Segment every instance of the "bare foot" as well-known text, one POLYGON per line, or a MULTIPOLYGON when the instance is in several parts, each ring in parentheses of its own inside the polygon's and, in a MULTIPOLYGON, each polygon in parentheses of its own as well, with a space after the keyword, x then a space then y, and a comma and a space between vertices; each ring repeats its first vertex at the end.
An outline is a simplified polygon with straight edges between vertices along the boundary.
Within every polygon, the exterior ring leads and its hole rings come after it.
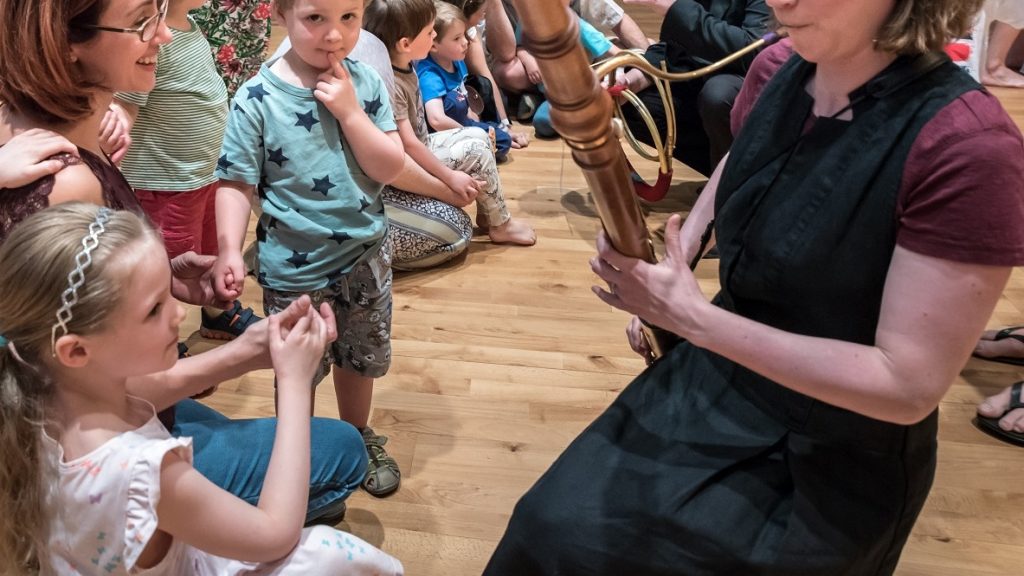
POLYGON ((524 133, 520 132, 510 132, 512 142, 511 146, 515 149, 519 149, 524 148, 528 146, 530 140, 528 135, 524 133))
POLYGON ((1005 66, 1000 66, 990 69, 983 69, 981 73, 981 82, 986 85, 990 86, 1016 88, 1024 88, 1024 76, 1016 72, 1005 66))
POLYGON ((499 226, 490 226, 488 234, 493 243, 507 243, 528 246, 534 245, 536 241, 536 233, 527 221, 511 218, 506 222, 499 226))
POLYGON ((987 398, 978 406, 977 410, 979 415, 990 418, 1000 418, 999 425, 1002 430, 1024 433, 1024 408, 1020 408, 1006 412, 1010 402, 1011 387, 1007 387, 996 395, 987 398))
POLYGON ((1024 343, 1017 339, 1017 337, 1024 337, 1024 327, 1019 330, 1012 332, 1008 336, 998 340, 995 339, 1001 330, 989 330, 984 332, 977 343, 973 353, 976 357, 987 358, 1007 357, 1024 359, 1024 343))

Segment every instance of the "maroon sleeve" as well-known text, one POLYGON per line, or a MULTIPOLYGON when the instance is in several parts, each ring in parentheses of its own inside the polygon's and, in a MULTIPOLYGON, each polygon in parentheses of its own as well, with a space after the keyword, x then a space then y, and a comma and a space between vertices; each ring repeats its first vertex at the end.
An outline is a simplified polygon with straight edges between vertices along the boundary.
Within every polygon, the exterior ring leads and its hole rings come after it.
POLYGON ((922 128, 910 151, 901 184, 896 215, 900 226, 897 241, 900 246, 921 254, 955 261, 1000 266, 1024 266, 1024 145, 1021 134, 995 97, 985 91, 971 91, 949 104, 922 128))
POLYGON ((765 49, 756 57, 744 79, 741 89, 735 101, 731 114, 731 129, 734 136, 738 134, 759 96, 770 79, 794 53, 791 43, 787 38, 765 49))

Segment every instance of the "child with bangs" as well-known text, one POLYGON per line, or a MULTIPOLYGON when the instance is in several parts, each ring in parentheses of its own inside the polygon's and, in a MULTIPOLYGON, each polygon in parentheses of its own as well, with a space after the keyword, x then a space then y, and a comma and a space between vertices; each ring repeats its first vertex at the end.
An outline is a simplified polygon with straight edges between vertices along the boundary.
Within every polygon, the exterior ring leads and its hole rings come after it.
POLYGON ((436 1, 434 26, 435 38, 427 57, 418 61, 416 65, 429 128, 435 131, 457 128, 463 126, 477 126, 491 133, 495 141, 496 151, 495 155, 499 162, 504 161, 513 145, 513 137, 507 124, 482 120, 470 107, 466 86, 468 69, 465 61, 469 52, 468 22, 463 10, 447 2, 436 1))
POLYGON ((9 273, 0 278, 0 453, 0 573, 90 576, 272 575, 346 576, 401 575, 402 564, 365 541, 325 526, 303 529, 310 476, 310 378, 332 336, 330 307, 315 309, 305 297, 263 323, 265 344, 279 381, 279 412, 274 444, 257 504, 250 504, 211 482, 193 466, 193 439, 171 436, 155 414, 171 400, 165 391, 217 382, 219 376, 199 370, 200 358, 178 359, 176 340, 185 309, 170 294, 170 270, 160 235, 134 213, 74 202, 47 208, 25 219, 0 248, 0 263, 9 273))

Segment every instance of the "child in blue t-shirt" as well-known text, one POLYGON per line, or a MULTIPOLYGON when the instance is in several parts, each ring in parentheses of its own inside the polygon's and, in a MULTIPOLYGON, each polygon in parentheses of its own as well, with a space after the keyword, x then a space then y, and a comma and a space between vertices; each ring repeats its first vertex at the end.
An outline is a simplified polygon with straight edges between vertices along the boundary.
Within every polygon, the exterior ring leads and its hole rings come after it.
POLYGON ((257 75, 241 86, 233 99, 217 170, 220 181, 216 206, 219 258, 214 271, 216 288, 241 290, 245 269, 241 252, 255 191, 263 211, 257 224, 258 274, 266 315, 280 311, 305 294, 316 304, 328 302, 336 314, 339 336, 326 353, 314 382, 319 382, 334 365, 333 378, 341 418, 361 430, 369 455, 369 467, 363 486, 371 495, 382 496, 397 490, 401 476, 395 461, 384 451, 385 436, 376 435, 368 425, 374 378, 385 375, 390 364, 391 288, 390 248, 386 242, 387 221, 381 196, 382 183, 390 183, 401 170, 405 159, 386 89, 378 73, 366 65, 346 59, 358 39, 363 13, 363 0, 275 0, 274 9, 287 30, 292 46, 283 56, 264 65, 257 75))
POLYGON ((477 126, 491 133, 495 139, 496 159, 500 162, 505 159, 512 144, 512 136, 499 122, 482 122, 470 108, 465 83, 468 71, 464 61, 468 48, 468 40, 466 36, 467 20, 462 10, 445 2, 435 2, 434 30, 436 34, 433 45, 427 58, 417 61, 416 69, 430 131, 440 131, 470 126, 477 126))

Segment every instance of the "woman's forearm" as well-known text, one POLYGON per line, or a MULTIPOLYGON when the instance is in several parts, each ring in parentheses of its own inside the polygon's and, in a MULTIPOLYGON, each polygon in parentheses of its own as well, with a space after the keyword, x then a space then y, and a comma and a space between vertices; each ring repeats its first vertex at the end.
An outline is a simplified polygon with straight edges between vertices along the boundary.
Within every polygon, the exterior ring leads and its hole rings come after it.
POLYGON ((885 287, 881 314, 873 345, 867 345, 797 334, 768 326, 706 303, 683 310, 676 308, 674 329, 695 344, 731 359, 780 384, 817 399, 880 420, 909 425, 926 417, 936 406, 965 363, 1008 278, 1009 268, 965 264, 928 257, 897 247, 885 287))

